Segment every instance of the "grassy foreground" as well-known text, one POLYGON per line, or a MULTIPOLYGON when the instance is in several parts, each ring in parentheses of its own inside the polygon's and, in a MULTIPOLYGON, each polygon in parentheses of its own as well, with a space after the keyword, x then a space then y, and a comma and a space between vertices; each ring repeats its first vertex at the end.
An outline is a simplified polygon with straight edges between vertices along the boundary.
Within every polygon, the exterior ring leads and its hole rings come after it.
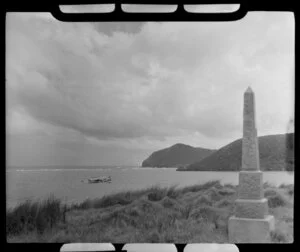
MULTIPOLYGON (((214 242, 223 243, 228 242, 227 224, 229 218, 233 213, 237 187, 229 184, 221 185, 219 181, 212 181, 201 185, 197 185, 180 188, 173 187, 165 188, 156 186, 142 190, 124 192, 91 200, 87 200, 77 205, 66 205, 52 196, 42 202, 33 202, 27 201, 12 209, 8 209, 6 215, 7 242, 60 242, 64 243, 71 242, 108 242, 117 243, 140 242, 164 242, 171 243, 214 242)), ((276 225, 275 231, 271 235, 273 242, 293 242, 293 207, 294 185, 283 185, 276 187, 264 184, 265 195, 268 199, 270 214, 275 215, 276 225)))

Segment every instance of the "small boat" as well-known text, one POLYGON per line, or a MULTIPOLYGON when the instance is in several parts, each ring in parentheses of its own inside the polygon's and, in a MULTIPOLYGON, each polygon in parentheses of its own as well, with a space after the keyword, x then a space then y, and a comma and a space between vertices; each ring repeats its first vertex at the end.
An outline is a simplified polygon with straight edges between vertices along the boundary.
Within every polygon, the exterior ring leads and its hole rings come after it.
POLYGON ((101 183, 106 182, 111 183, 111 177, 109 176, 103 176, 105 177, 100 177, 90 178, 88 179, 88 183, 101 183))

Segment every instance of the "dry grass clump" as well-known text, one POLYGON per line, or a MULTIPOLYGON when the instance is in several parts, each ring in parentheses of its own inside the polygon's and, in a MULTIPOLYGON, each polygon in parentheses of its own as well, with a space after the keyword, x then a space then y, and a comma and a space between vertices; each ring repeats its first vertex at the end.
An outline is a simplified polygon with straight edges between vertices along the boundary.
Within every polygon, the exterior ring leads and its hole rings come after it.
POLYGON ((193 202, 195 206, 211 206, 213 203, 209 196, 207 195, 201 195, 201 196, 194 200, 193 202))
POLYGON ((265 190, 264 194, 265 196, 268 200, 268 204, 270 208, 273 208, 282 206, 286 206, 288 204, 288 200, 285 195, 281 192, 275 189, 270 189, 272 188, 265 190))
POLYGON ((278 187, 281 189, 284 189, 289 196, 293 196, 294 194, 294 185, 292 184, 282 184, 278 187))
POLYGON ((233 206, 233 201, 226 199, 221 199, 220 201, 216 202, 214 206, 218 208, 222 208, 230 206, 233 206))
POLYGON ((275 243, 287 243, 288 241, 288 239, 287 234, 282 231, 277 229, 277 230, 271 232, 271 241, 275 243))
POLYGON ((28 200, 20 204, 13 209, 9 209, 6 213, 6 229, 7 235, 16 235, 21 233, 35 231, 39 233, 43 233, 47 228, 51 229, 57 225, 60 222, 65 220, 66 208, 61 203, 61 201, 53 196, 51 196, 44 201, 34 202, 28 200))
POLYGON ((222 187, 219 180, 211 180, 213 181, 209 181, 203 184, 199 184, 190 186, 183 187, 185 188, 178 189, 181 195, 185 194, 189 192, 197 192, 204 191, 210 188, 215 187, 222 187))

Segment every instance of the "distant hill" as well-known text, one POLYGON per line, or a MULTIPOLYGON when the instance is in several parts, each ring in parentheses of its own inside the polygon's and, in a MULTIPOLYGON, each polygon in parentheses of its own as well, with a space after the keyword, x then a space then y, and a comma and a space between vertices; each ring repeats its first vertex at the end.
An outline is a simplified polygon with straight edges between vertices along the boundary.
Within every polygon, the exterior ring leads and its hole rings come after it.
MULTIPOLYGON (((259 143, 260 161, 260 166, 261 170, 270 171, 278 171, 283 170, 294 171, 294 133, 288 133, 290 134, 271 135, 263 136, 258 138, 259 143)), ((186 169, 179 169, 177 170, 198 171, 236 171, 240 170, 241 166, 242 146, 242 139, 239 139, 221 148, 207 157, 198 162, 192 164, 187 166, 186 169)))
POLYGON ((142 167, 183 167, 201 160, 214 152, 216 150, 212 150, 203 148, 197 148, 184 144, 178 143, 168 148, 157 151, 151 154, 147 159, 142 162, 142 167))

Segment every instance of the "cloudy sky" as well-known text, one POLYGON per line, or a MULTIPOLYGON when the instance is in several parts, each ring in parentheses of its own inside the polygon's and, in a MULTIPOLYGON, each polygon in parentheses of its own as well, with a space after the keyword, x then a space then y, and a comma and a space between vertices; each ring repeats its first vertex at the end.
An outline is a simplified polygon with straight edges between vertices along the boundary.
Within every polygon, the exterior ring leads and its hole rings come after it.
POLYGON ((256 94, 257 126, 259 135, 277 134, 293 131, 294 79, 294 18, 292 13, 251 12, 241 20, 233 22, 193 23, 188 22, 158 23, 153 22, 109 23, 66 23, 55 20, 49 13, 8 13, 6 20, 6 115, 7 161, 9 165, 138 165, 154 151, 180 142, 194 146, 216 149, 241 137, 242 130, 243 93, 250 85, 256 94))

